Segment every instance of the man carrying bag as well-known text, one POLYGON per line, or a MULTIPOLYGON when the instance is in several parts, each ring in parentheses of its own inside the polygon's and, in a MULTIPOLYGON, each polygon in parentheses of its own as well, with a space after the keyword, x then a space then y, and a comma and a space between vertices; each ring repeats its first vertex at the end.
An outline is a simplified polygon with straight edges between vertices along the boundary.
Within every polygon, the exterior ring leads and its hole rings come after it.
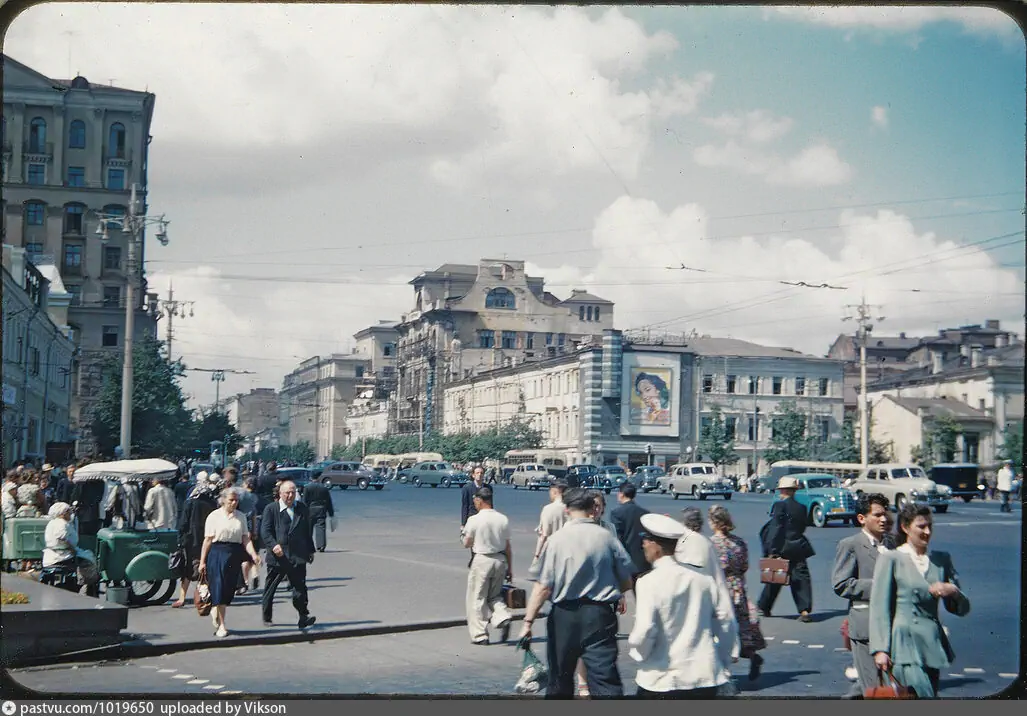
MULTIPOLYGON (((812 600, 812 588, 810 572, 806 560, 816 554, 812 546, 804 534, 807 524, 807 510, 793 498, 799 482, 793 477, 783 477, 776 488, 782 497, 771 508, 770 519, 761 531, 764 557, 782 558, 788 561, 788 581, 796 608, 801 622, 811 622, 812 600)), ((783 584, 770 582, 765 585, 757 604, 762 616, 771 617, 771 611, 783 584)))

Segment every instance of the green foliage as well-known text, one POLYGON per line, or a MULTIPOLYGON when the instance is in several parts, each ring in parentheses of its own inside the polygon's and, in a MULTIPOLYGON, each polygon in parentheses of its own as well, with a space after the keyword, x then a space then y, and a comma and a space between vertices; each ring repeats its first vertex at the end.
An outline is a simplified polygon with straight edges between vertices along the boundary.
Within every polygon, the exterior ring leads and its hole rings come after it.
POLYGON ((224 454, 232 457, 241 444, 242 437, 231 423, 227 414, 211 410, 203 412, 200 419, 193 422, 193 443, 196 449, 207 450, 211 442, 216 440, 227 443, 224 454))
POLYGON ((784 460, 805 460, 809 452, 809 444, 806 436, 807 420, 807 415, 798 409, 795 402, 782 402, 771 417, 772 434, 769 442, 770 446, 764 454, 768 464, 784 460))
POLYGON ((997 457, 1001 460, 1011 459, 1014 464, 1014 469, 1018 472, 1022 471, 1023 467, 1023 450, 1024 424, 1022 421, 1007 424, 1004 428, 1002 433, 1003 443, 998 452, 997 457))
POLYGON ((709 423, 702 428, 698 449, 703 458, 718 467, 736 461, 738 457, 735 451, 734 435, 729 435, 719 406, 714 405, 712 408, 709 423))

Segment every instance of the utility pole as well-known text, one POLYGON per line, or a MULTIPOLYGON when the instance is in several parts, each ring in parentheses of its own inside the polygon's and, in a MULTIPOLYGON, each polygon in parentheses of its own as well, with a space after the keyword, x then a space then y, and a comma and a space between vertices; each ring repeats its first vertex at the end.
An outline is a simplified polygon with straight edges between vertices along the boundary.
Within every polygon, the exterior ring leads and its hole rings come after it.
POLYGON ((247 370, 219 369, 187 368, 186 370, 198 372, 206 372, 211 373, 211 379, 216 385, 216 394, 214 406, 214 411, 218 411, 218 405, 220 401, 219 393, 220 389, 220 383, 224 381, 226 373, 237 374, 253 374, 253 372, 247 370))
POLYGON ((319 447, 319 434, 320 412, 319 388, 321 361, 319 354, 317 357, 317 370, 314 383, 315 397, 315 425, 314 440, 315 458, 320 458, 319 447))
POLYGON ((185 309, 188 308, 190 318, 194 315, 193 307, 194 301, 174 301, 173 284, 169 281, 169 292, 168 299, 161 299, 158 301, 159 309, 162 314, 167 316, 168 320, 166 335, 166 339, 169 361, 171 360, 172 354, 172 343, 174 334, 173 329, 173 320, 177 314, 181 318, 185 318, 186 314, 185 309))
MULTIPOLYGON (((847 305, 846 308, 855 310, 855 315, 845 316, 842 320, 856 320, 858 324, 857 335, 860 346, 860 389, 859 393, 861 466, 865 468, 869 462, 869 436, 870 430, 868 412, 866 358, 866 350, 867 338, 873 329, 872 308, 881 308, 867 303, 864 295, 859 305, 847 305)), ((883 321, 885 317, 881 316, 875 320, 883 321)))

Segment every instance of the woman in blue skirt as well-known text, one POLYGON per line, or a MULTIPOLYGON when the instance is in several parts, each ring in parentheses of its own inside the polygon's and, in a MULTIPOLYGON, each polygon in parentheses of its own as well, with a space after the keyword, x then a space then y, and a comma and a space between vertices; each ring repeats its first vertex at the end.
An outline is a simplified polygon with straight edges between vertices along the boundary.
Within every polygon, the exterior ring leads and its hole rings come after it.
POLYGON ((211 512, 206 520, 199 570, 201 580, 206 579, 210 591, 212 607, 211 613, 216 637, 224 637, 228 635, 225 618, 227 608, 232 602, 240 576, 243 561, 252 561, 255 566, 259 566, 260 560, 250 537, 245 518, 238 510, 238 494, 232 488, 222 491, 219 501, 221 507, 211 512))

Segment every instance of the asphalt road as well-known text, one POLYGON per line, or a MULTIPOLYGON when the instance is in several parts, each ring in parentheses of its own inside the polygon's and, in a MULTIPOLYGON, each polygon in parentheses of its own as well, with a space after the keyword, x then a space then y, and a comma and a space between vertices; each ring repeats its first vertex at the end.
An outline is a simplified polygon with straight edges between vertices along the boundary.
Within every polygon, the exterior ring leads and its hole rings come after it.
MULTIPOLYGON (((11 673, 21 684, 44 693, 243 694, 347 694, 494 695, 511 694, 519 672, 521 656, 512 645, 471 646, 465 627, 385 636, 349 638, 287 645, 213 649, 121 662, 68 665, 17 670, 11 673)), ((934 548, 950 551, 973 609, 968 617, 944 616, 958 658, 942 675, 943 697, 979 697, 997 693, 1010 684, 1019 668, 1022 538, 1022 511, 1017 504, 1012 515, 999 514, 997 503, 953 504, 948 514, 935 516, 934 548)), ((384 571, 404 569, 403 564, 438 564, 440 580, 460 580, 467 554, 458 543, 460 501, 458 488, 422 488, 392 483, 383 492, 333 491, 341 528, 331 536, 331 545, 376 558, 384 571)), ((748 663, 742 660, 734 669, 743 697, 838 697, 847 691, 850 683, 842 675, 851 658, 841 647, 839 628, 847 604, 832 593, 828 575, 838 539, 852 533, 853 527, 835 525, 807 532, 818 554, 809 561, 814 581, 814 623, 797 623, 790 595, 785 589, 763 627, 769 643, 763 677, 751 684, 746 678, 748 663)), ((546 494, 499 485, 495 507, 509 516, 513 527, 514 575, 522 583, 531 560, 539 511, 548 499, 546 494)), ((749 543, 754 562, 758 555, 758 534, 773 498, 769 495, 736 494, 726 505, 734 517, 738 534, 749 543)), ((676 516, 683 507, 694 504, 704 510, 717 501, 695 502, 652 493, 637 498, 646 509, 676 516)), ((382 592, 378 606, 385 615, 392 605, 409 604, 418 595, 382 592)), ((634 669, 623 647, 620 664, 627 692, 632 694, 634 669)), ((749 598, 755 601, 760 587, 754 567, 749 573, 749 598)), ((621 623, 622 634, 631 631, 631 604, 621 623)), ((544 633, 536 633, 536 654, 545 655, 544 633)), ((463 611, 460 604, 451 605, 455 614, 463 611)))

